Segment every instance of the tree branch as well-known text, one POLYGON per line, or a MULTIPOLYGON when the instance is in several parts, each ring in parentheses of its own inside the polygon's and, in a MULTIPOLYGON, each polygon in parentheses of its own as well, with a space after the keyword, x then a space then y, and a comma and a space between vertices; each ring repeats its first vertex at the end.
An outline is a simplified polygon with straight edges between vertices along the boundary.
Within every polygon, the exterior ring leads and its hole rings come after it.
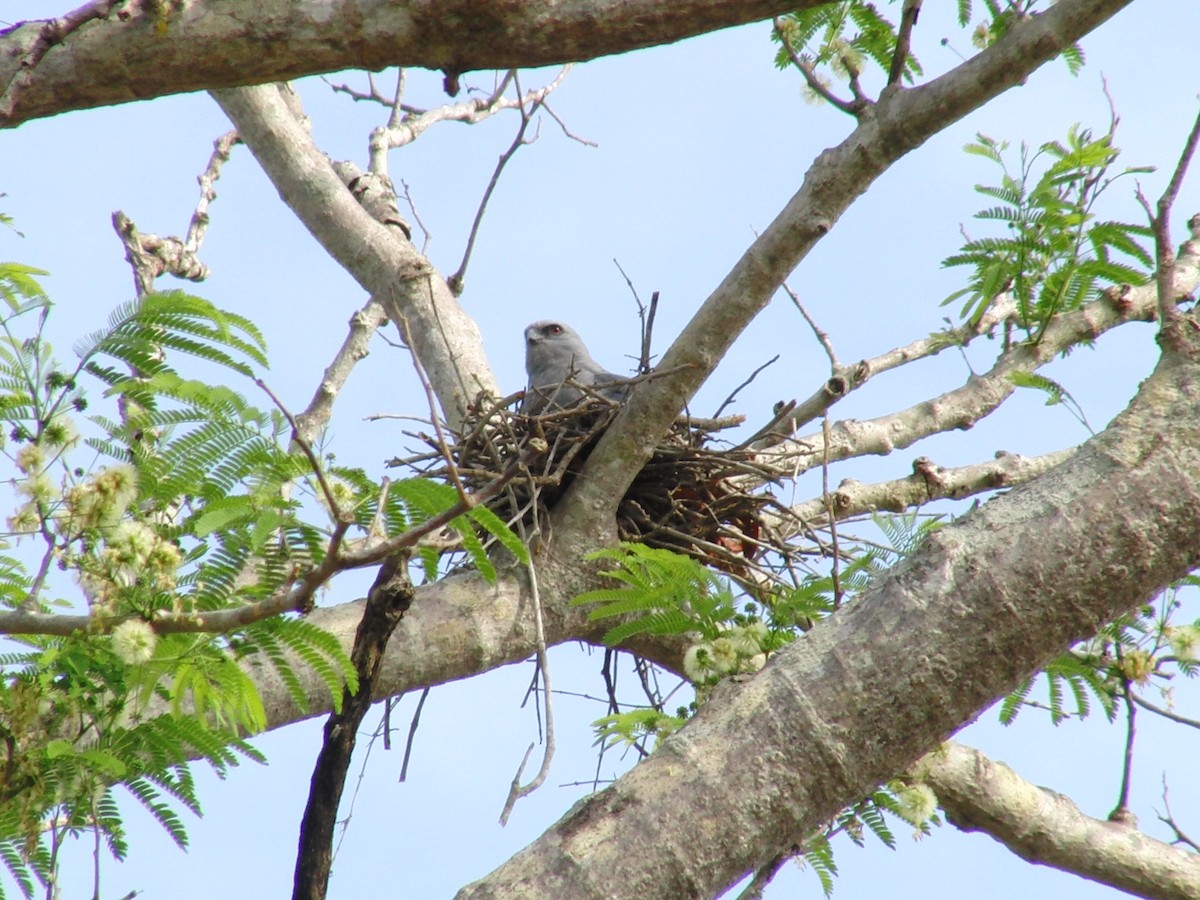
POLYGON ((1131 827, 1088 817, 1066 796, 1029 783, 1003 763, 991 760, 980 751, 950 741, 923 758, 915 769, 918 777, 933 789, 949 821, 963 831, 982 831, 1026 861, 1053 867, 1145 898, 1200 898, 1200 856, 1152 839, 1131 827))
POLYGON ((275 85, 215 92, 213 95, 237 126, 238 131, 289 206, 323 246, 383 307, 394 321, 405 318, 411 326, 415 351, 428 373, 451 429, 459 427, 469 405, 482 389, 500 395, 485 357, 478 327, 462 309, 430 262, 412 246, 400 228, 382 226, 350 193, 330 162, 318 149, 275 85))
POLYGON ((1019 21, 990 47, 951 72, 920 87, 888 94, 875 104, 845 141, 820 155, 809 170, 800 189, 750 247, 689 322, 662 359, 660 369, 680 369, 649 388, 637 389, 602 439, 561 503, 560 526, 581 532, 603 527, 664 433, 751 320, 765 307, 784 279, 831 228, 851 203, 893 163, 932 135, 1005 90, 1023 81, 1029 73, 1126 6, 1130 0, 1064 0, 1040 15, 1019 21))
MULTIPOLYGON (((997 408, 1016 389, 1011 376, 1016 372, 1032 372, 1056 358, 1062 351, 1129 321, 1153 321, 1158 311, 1157 287, 1152 284, 1111 293, 1057 318, 1045 330, 1040 343, 1014 345, 1001 353, 993 367, 983 375, 971 376, 964 385, 900 411, 868 420, 845 420, 834 423, 831 458, 841 460, 863 455, 885 455, 938 432, 967 428, 997 408)), ((818 465, 823 457, 823 437, 817 433, 779 443, 779 434, 772 429, 759 443, 765 445, 777 444, 768 452, 760 453, 761 461, 800 473, 818 465)), ((1173 267, 1175 297, 1186 296, 1200 284, 1200 239, 1184 243, 1173 267)), ((835 378, 822 387, 813 398, 820 401, 826 392, 831 405, 849 389, 835 378), (833 385, 841 386, 836 394, 833 385)), ((855 366, 848 380, 855 387, 864 382, 877 363, 873 361, 855 366)), ((910 360, 894 351, 876 359, 905 362, 910 360)), ((798 421, 799 416, 793 411, 789 417, 798 421)))
POLYGON ((1110 427, 1045 476, 1004 494, 930 536, 912 556, 859 598, 777 654, 760 674, 707 703, 692 721, 647 759, 606 789, 578 804, 546 834, 459 897, 715 895, 764 861, 763 848, 776 848, 811 830, 931 749, 1046 660, 1199 565, 1200 549, 1193 538, 1200 525, 1200 396, 1192 389, 1200 378, 1200 334, 1194 334, 1185 352, 1166 352, 1131 404, 1110 427))
MULTIPOLYGON (((1032 480, 1068 458, 1074 450, 1069 449, 1035 457, 1025 457, 1018 454, 1001 452, 992 460, 953 469, 942 468, 923 457, 913 461, 913 475, 892 481, 869 484, 846 479, 830 494, 828 502, 836 519, 840 520, 877 511, 901 512, 940 499, 961 499, 984 492, 1017 485, 1032 480)), ((827 518, 827 500, 823 497, 817 497, 788 509, 788 519, 777 524, 786 533, 799 521, 813 527, 821 526, 827 518)))
POLYGON ((125 4, 117 15, 78 26, 70 41, 38 54, 46 22, 21 23, 0 33, 0 89, 11 92, 10 111, 0 111, 0 128, 67 111, 200 90, 259 84, 352 68, 377 70, 396 65, 423 67, 457 75, 470 70, 533 67, 579 61, 661 44, 818 5, 825 0, 600 0, 552 4, 531 0, 498 4, 488 0, 441 0, 437 3, 385 0, 330 0, 315 7, 286 0, 258 0, 245 15, 231 15, 226 0, 191 0, 168 4, 125 4))

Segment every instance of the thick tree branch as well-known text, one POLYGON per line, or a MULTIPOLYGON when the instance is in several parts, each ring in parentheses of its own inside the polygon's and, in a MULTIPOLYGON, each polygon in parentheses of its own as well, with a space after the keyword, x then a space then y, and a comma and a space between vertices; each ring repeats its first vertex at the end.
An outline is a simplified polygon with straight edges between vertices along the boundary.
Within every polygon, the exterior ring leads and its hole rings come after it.
POLYGON ((581 531, 602 527, 662 436, 748 323, 765 307, 782 282, 849 207, 889 166, 940 130, 1027 77, 1035 69, 1127 5, 1131 0, 1063 0, 1043 14, 1019 21, 992 46, 949 73, 920 87, 886 94, 862 118, 855 130, 837 147, 824 151, 810 168, 800 189, 745 253, 676 339, 661 361, 660 370, 679 370, 648 387, 633 390, 630 400, 596 448, 566 497, 560 525, 581 531))
POLYGON ((1066 796, 1029 783, 1003 763, 994 761, 978 751, 950 741, 921 760, 914 773, 933 789, 950 822, 963 831, 983 831, 1026 861, 1051 866, 1141 897, 1179 900, 1200 898, 1200 856, 1150 838, 1128 826, 1087 816, 1066 796))
POLYGON ((277 86, 266 86, 214 92, 214 96, 237 126, 238 131, 289 206, 323 246, 395 320, 408 320, 416 352, 426 369, 450 426, 457 429, 469 404, 482 389, 499 395, 483 350, 478 327, 462 309, 430 262, 412 246, 401 228, 381 225, 353 196, 326 157, 318 149, 277 86))
POLYGON ((820 527, 828 521, 830 508, 838 520, 879 511, 901 512, 940 499, 961 499, 981 493, 1024 483, 1039 476, 1067 458, 1074 450, 1067 449, 1036 457, 1027 457, 1010 453, 998 453, 995 459, 947 470, 922 457, 913 462, 913 474, 908 477, 880 483, 863 483, 851 480, 844 481, 826 498, 816 497, 790 508, 788 521, 777 524, 786 533, 801 522, 810 527, 820 527))
POLYGON ((332 0, 317 4, 270 0, 239 4, 225 0, 173 0, 169 3, 129 3, 93 2, 105 17, 79 25, 66 43, 45 48, 45 21, 23 23, 0 33, 0 92, 12 95, 0 116, 0 128, 67 111, 199 90, 259 84, 351 68, 379 69, 399 65, 442 70, 453 76, 470 70, 530 67, 578 61, 676 41, 723 28, 763 20, 786 11, 819 5, 818 0, 573 0, 550 4, 537 0, 497 3, 492 0, 405 0, 332 0))
POLYGON ((1065 463, 929 536, 923 546, 872 589, 781 652, 756 677, 713 698, 685 728, 613 785, 578 804, 548 832, 485 879, 462 890, 462 898, 530 896, 712 896, 764 861, 764 848, 783 847, 927 752, 1049 658, 1200 564, 1200 390, 1200 333, 1193 329, 1185 353, 1166 353, 1127 410, 1065 463))
MULTIPOLYGON (((815 433, 779 443, 775 433, 766 435, 761 443, 776 445, 759 457, 765 464, 800 473, 821 464, 827 451, 831 459, 840 460, 866 455, 886 455, 936 433, 968 428, 1000 406, 1015 390, 1014 373, 1031 373, 1058 357, 1064 351, 1129 321, 1151 321, 1158 315, 1158 291, 1155 283, 1114 292, 1056 318, 1045 330, 1039 343, 1014 345, 1002 353, 990 370, 980 375, 973 375, 961 386, 904 409, 869 420, 840 420, 833 425, 828 450, 823 433, 815 433)), ((1200 284, 1200 241, 1194 228, 1192 239, 1182 245, 1173 268, 1174 297, 1185 297, 1200 284)), ((866 381, 874 361, 851 368, 842 383, 856 386, 866 381)), ((830 379, 821 390, 826 390, 836 379, 830 379)))

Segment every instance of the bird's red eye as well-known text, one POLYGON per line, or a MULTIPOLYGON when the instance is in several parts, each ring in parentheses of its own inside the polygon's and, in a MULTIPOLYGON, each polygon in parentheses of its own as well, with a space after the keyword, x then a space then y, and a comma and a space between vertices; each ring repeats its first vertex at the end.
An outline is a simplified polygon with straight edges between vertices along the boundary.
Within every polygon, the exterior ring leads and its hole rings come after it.
POLYGON ((545 328, 546 333, 556 335, 561 334, 563 330, 562 326, 557 324, 551 324, 545 328))

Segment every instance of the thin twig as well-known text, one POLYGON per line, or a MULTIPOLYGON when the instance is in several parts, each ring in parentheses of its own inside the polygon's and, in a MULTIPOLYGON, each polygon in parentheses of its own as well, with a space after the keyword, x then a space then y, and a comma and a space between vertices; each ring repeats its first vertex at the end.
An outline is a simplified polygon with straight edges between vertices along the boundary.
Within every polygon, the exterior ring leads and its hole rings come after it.
POLYGON ((437 437, 437 446, 447 464, 447 471, 460 499, 465 502, 469 499, 458 473, 452 452, 441 424, 437 408, 437 403, 432 384, 414 348, 407 319, 402 316, 396 324, 406 345, 410 348, 409 354, 418 377, 427 399, 431 417, 431 421, 437 437))
POLYGON ((642 339, 638 370, 639 374, 647 374, 651 372, 651 361, 652 334, 660 295, 660 291, 653 291, 651 297, 649 308, 643 316, 639 303, 639 313, 642 320, 642 339))
MULTIPOLYGON (((1130 688, 1130 679, 1122 674, 1121 681, 1127 712, 1127 729, 1123 760, 1122 774, 1118 800, 1116 805, 1107 818, 1111 821, 1127 823, 1133 818, 1129 807, 1129 798, 1131 787, 1132 762, 1136 733, 1136 705, 1133 700, 1130 688)), ((1123 664, 1121 649, 1117 643, 1116 652, 1119 664, 1123 664)))
POLYGON ((403 783, 407 777, 407 773, 416 734, 424 704, 432 689, 427 685, 422 691, 412 717, 407 736, 401 770, 398 781, 403 783))
MULTIPOLYGON (((482 198, 473 221, 462 260, 457 270, 445 281, 456 296, 462 293, 465 273, 489 201, 507 164, 521 147, 536 140, 538 136, 536 130, 533 138, 526 140, 525 135, 532 117, 542 103, 541 97, 533 101, 528 111, 523 103, 518 107, 521 117, 521 123, 514 139, 509 147, 499 158, 482 198)), ((517 89, 519 95, 519 83, 517 89)))
POLYGON ((780 355, 777 354, 766 362, 753 370, 749 377, 736 387, 716 410, 712 417, 714 419, 719 419, 724 409, 733 403, 736 399, 740 391, 752 383, 761 372, 780 359, 780 355))
POLYGON ((1133 702, 1147 710, 1177 723, 1200 729, 1200 720, 1186 717, 1152 703, 1135 693, 1131 695, 1133 702))
POLYGON ((543 102, 542 107, 560 127, 566 137, 577 142, 589 147, 596 148, 599 146, 598 142, 584 138, 573 133, 553 110, 547 102, 543 102))
POLYGON ((213 186, 220 176, 222 167, 231 157, 232 148, 242 142, 235 128, 214 139, 213 151, 205 170, 198 178, 201 191, 201 196, 194 211, 187 233, 183 242, 184 252, 194 257, 198 254, 210 222, 208 208, 217 195, 213 186))
POLYGON ((1162 777, 1163 787, 1162 797, 1167 816, 1156 813, 1158 819, 1172 829, 1176 836, 1172 843, 1185 845, 1191 847, 1193 851, 1200 852, 1200 845, 1180 829, 1169 806, 1167 778, 1165 772, 1162 777))
POLYGON ((827 333, 819 327, 814 318, 809 314, 796 293, 785 280, 781 286, 808 324, 829 358, 832 370, 836 373, 840 366, 831 341, 827 333))
POLYGON ((828 414, 823 417, 823 428, 824 448, 822 464, 822 495, 826 503, 832 547, 832 555, 831 576, 833 591, 833 606, 835 610, 840 607, 842 599, 842 588, 840 582, 840 557, 838 545, 837 518, 834 513, 832 497, 829 490, 829 470, 830 422, 828 414))
MULTIPOLYGON (((345 93, 356 102, 366 101, 374 102, 391 108, 394 102, 394 97, 388 97, 382 94, 376 86, 372 74, 368 73, 369 91, 361 92, 351 88, 347 83, 335 84, 323 75, 319 77, 336 93, 345 93)), ((426 112, 425 109, 409 106, 401 106, 403 112, 414 115, 420 115, 426 112)))
POLYGON ((315 475, 335 522, 340 523, 349 521, 352 517, 343 512, 331 487, 326 478, 323 468, 310 443, 301 431, 300 425, 281 400, 261 378, 255 378, 255 384, 268 395, 291 426, 293 431, 292 438, 309 461, 310 467, 315 475))
POLYGON ((410 186, 406 181, 402 179, 401 183, 404 190, 404 197, 409 206, 415 220, 421 229, 424 236, 421 249, 421 253, 425 256, 428 246, 432 239, 432 235, 428 227, 421 217, 413 199, 410 186))
POLYGON ((506 825, 516 802, 539 788, 548 774, 555 747, 555 736, 553 722, 552 694, 546 648, 540 597, 536 569, 531 560, 527 567, 530 583, 531 605, 534 613, 535 633, 537 644, 537 664, 542 677, 546 724, 545 750, 540 770, 528 784, 520 785, 520 779, 534 745, 530 745, 515 775, 506 801, 499 820, 501 825, 506 825))
POLYGON ((900 25, 898 30, 897 43, 893 56, 889 73, 888 86, 898 85, 904 75, 910 51, 912 30, 917 21, 921 5, 921 0, 905 0, 902 12, 900 25))
MULTIPOLYGON (((396 85, 389 114, 388 127, 393 128, 397 126, 407 112, 402 101, 406 89, 407 77, 407 70, 402 66, 398 68, 396 85)), ((373 79, 370 72, 368 72, 368 78, 374 91, 373 79)))
POLYGON ((1157 204, 1157 213, 1152 219, 1156 245, 1158 270, 1157 277, 1160 324, 1161 330, 1166 333, 1178 328, 1183 318, 1174 295, 1174 276, 1176 259, 1170 233, 1170 217, 1173 206, 1200 138, 1200 114, 1198 114, 1190 132, 1171 179, 1157 204))

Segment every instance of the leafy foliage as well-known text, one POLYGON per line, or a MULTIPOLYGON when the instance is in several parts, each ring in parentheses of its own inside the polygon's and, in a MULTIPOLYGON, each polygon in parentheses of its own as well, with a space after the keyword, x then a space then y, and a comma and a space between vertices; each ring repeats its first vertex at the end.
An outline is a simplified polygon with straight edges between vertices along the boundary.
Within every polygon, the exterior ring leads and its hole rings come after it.
POLYGON ((1173 620, 1181 605, 1179 591, 1200 586, 1200 580, 1192 574, 1171 587, 1153 602, 1116 619, 1092 639, 1053 659, 1040 674, 1026 679, 1000 702, 1000 721, 1008 726, 1026 706, 1045 710, 1056 725, 1069 718, 1084 718, 1091 713, 1094 700, 1110 721, 1116 718, 1121 703, 1130 703, 1135 692, 1144 706, 1148 702, 1143 695, 1155 687, 1170 705, 1170 685, 1176 673, 1193 678, 1200 669, 1200 620, 1182 625, 1173 620), (1041 683, 1046 687, 1046 701, 1031 700, 1033 689, 1041 683))
POLYGON ((7 520, 11 535, 43 544, 42 563, 31 573, 22 555, 0 556, 0 608, 48 612, 75 604, 51 595, 51 562, 75 576, 96 629, 63 636, 14 637, 0 660, 0 721, 8 776, 0 790, 0 853, 19 890, 26 895, 48 875, 46 844, 88 828, 99 832, 119 859, 126 849, 115 791, 120 787, 149 810, 181 847, 187 836, 176 807, 200 813, 189 761, 203 759, 220 774, 244 758, 262 759, 241 735, 266 727, 262 701, 239 662, 266 635, 292 652, 271 659, 295 681, 295 658, 316 669, 338 701, 355 670, 335 639, 301 620, 271 619, 230 635, 157 634, 149 624, 159 615, 235 607, 284 588, 297 569, 321 558, 324 531, 299 519, 300 502, 289 499, 287 487, 311 473, 287 447, 282 418, 256 410, 236 391, 183 377, 171 365, 180 353, 247 377, 266 360, 261 336, 250 322, 175 291, 121 307, 104 329, 78 344, 78 365, 67 370, 56 363, 42 334, 51 306, 30 268, 7 264, 0 269, 0 289, 9 313, 0 319, 0 413, 6 421, 18 507, 7 520), (73 417, 89 407, 84 384, 94 376, 118 417, 92 416, 92 434, 84 443, 113 460, 91 471, 70 462, 81 442, 73 417), (229 527, 216 538, 211 526, 222 510, 229 527), (32 337, 16 329, 36 315, 32 337), (227 514, 239 506, 243 519, 227 514))
POLYGON ((678 730, 687 721, 684 715, 672 715, 653 708, 644 708, 602 717, 594 723, 597 733, 597 743, 607 748, 622 743, 628 746, 641 745, 663 739, 678 730))
POLYGON ((1096 203, 1107 189, 1121 177, 1152 170, 1130 167, 1114 174, 1112 170, 1119 153, 1110 133, 1094 138, 1090 132, 1073 125, 1065 142, 1046 142, 1035 153, 1022 143, 1017 170, 1011 170, 1003 155, 1008 146, 982 134, 964 149, 997 165, 1003 173, 999 185, 978 185, 975 190, 996 203, 979 211, 974 218, 1003 224, 1007 234, 968 240, 959 253, 944 260, 943 267, 969 267, 968 286, 948 296, 944 305, 965 298, 959 315, 976 323, 998 296, 1009 292, 1017 304, 1018 323, 1030 339, 1036 341, 1057 314, 1077 308, 1107 286, 1145 283, 1154 259, 1139 241, 1152 235, 1147 226, 1097 218, 1096 203))
MULTIPOLYGON (((896 49, 898 37, 895 26, 881 14, 875 4, 858 0, 845 0, 791 13, 780 20, 780 27, 773 32, 773 39, 782 45, 776 56, 776 65, 782 69, 792 65, 789 45, 802 60, 816 72, 826 69, 839 76, 857 78, 867 64, 874 64, 885 74, 889 72, 896 49)), ((920 64, 913 54, 906 55, 903 78, 910 83, 923 73, 920 64)))
MULTIPOLYGON (((254 378, 267 359, 262 335, 250 321, 180 291, 149 295, 115 310, 105 327, 76 344, 78 363, 69 370, 56 363, 42 334, 51 306, 30 267, 0 265, 0 292, 9 313, 0 317, 0 417, 6 420, 17 507, 7 521, 10 536, 42 553, 32 573, 24 553, 0 556, 0 610, 47 613, 84 605, 89 627, 70 634, 13 637, 0 658, 0 746, 7 747, 0 793, 0 858, 25 896, 52 874, 55 856, 47 850, 66 836, 93 830, 119 859, 127 850, 117 797, 125 793, 147 809, 181 848, 188 840, 180 811, 201 812, 190 765, 203 759, 220 775, 243 759, 263 759, 244 738, 268 726, 261 696, 242 663, 252 653, 272 666, 301 710, 310 700, 300 667, 316 675, 338 710, 346 690, 357 691, 357 671, 338 640, 299 615, 274 613, 352 527, 377 540, 403 533, 456 506, 455 489, 420 478, 379 485, 360 470, 328 467, 295 447, 286 415, 255 408, 236 387, 191 377, 175 367, 180 360, 234 380, 254 378), (248 623, 222 634, 164 629, 155 624, 210 612, 241 612, 269 600, 268 612, 239 619, 248 623), (54 596, 53 564, 73 577, 83 598, 74 602, 54 596), (91 414, 82 440, 77 416, 89 408, 88 387, 99 387, 104 412, 91 414), (91 448, 89 468, 72 462, 80 447, 91 448), (36 315, 32 336, 20 332, 36 315)), ((518 560, 528 560, 525 547, 490 510, 474 506, 447 524, 460 535, 467 554, 485 578, 496 572, 479 536, 490 535, 518 560)), ((426 558, 427 573, 436 574, 437 556, 426 558)))
POLYGON ((1090 434, 1096 434, 1088 422, 1082 407, 1064 386, 1053 380, 1039 373, 1032 373, 1020 371, 1015 371, 1010 374, 1010 379, 1016 386, 1034 389, 1046 394, 1046 406, 1062 405, 1070 412, 1072 416, 1084 426, 1090 434))
POLYGON ((694 631, 707 638, 714 639, 720 636, 722 624, 732 621, 734 613, 732 592, 724 580, 689 557, 635 543, 623 543, 619 549, 604 549, 589 555, 588 559, 605 559, 618 562, 620 567, 603 573, 626 586, 619 588, 601 589, 585 593, 571 601, 575 605, 596 604, 588 618, 594 621, 620 616, 628 618, 604 634, 605 643, 616 644, 636 634, 681 634, 694 631))

